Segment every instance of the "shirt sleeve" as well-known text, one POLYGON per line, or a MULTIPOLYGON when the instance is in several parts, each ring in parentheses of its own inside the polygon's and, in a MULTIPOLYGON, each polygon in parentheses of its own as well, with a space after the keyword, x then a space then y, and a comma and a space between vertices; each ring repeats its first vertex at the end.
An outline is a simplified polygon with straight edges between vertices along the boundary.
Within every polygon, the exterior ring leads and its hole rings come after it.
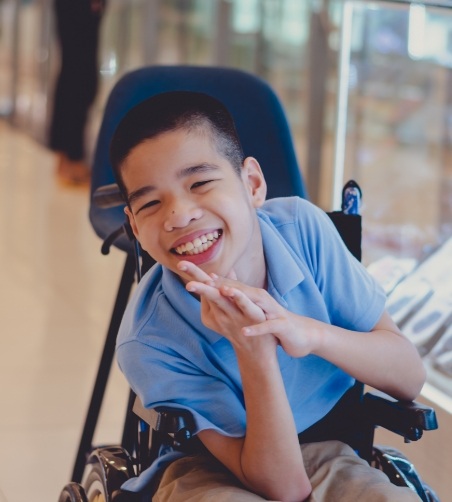
POLYGON ((246 416, 242 393, 225 378, 222 379, 213 374, 209 375, 176 352, 158 342, 149 345, 136 340, 132 340, 119 346, 116 353, 119 366, 132 388, 146 408, 154 408, 158 406, 165 406, 185 409, 192 413, 195 423, 195 433, 208 429, 213 429, 223 435, 235 437, 241 437, 245 434, 246 424, 246 416))

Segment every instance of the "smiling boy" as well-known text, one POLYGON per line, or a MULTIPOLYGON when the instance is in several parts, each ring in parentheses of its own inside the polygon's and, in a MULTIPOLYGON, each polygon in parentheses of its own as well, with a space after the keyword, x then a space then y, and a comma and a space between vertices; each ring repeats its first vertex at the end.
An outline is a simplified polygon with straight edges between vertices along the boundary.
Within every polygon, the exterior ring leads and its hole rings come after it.
POLYGON ((197 434, 207 452, 177 460, 166 470, 153 501, 175 501, 344 500, 420 500, 410 489, 392 486, 382 473, 370 467, 345 444, 335 441, 299 445, 298 436, 328 415, 357 379, 401 399, 415 399, 423 384, 426 374, 416 350, 399 331, 384 309, 385 296, 359 263, 349 254, 327 216, 308 202, 295 197, 265 201, 266 185, 257 159, 244 157, 230 116, 222 104, 206 95, 190 92, 163 93, 138 105, 123 119, 112 140, 111 157, 119 185, 127 201, 126 212, 137 240, 159 264, 143 277, 123 319, 117 343, 118 363, 145 407, 163 405, 187 408, 193 413, 197 434))

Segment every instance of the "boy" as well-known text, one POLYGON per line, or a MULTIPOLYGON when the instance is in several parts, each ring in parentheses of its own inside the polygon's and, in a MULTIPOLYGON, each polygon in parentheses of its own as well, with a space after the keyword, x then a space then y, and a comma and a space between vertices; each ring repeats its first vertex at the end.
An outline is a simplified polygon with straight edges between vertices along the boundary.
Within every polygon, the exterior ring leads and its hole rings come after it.
POLYGON ((194 415, 198 436, 207 453, 174 461, 166 471, 153 500, 157 501, 360 500, 419 500, 410 489, 392 486, 382 473, 369 467, 345 444, 335 441, 299 445, 298 435, 326 416, 357 379, 401 399, 415 399, 424 383, 425 371, 414 346, 401 334, 384 309, 385 295, 347 250, 325 213, 297 197, 266 201, 266 183, 256 158, 244 158, 230 115, 221 103, 201 93, 173 92, 158 95, 136 106, 121 122, 112 140, 111 157, 116 176, 127 203, 126 212, 135 235, 143 247, 159 264, 144 276, 125 314, 117 342, 117 356, 120 367, 145 407, 167 405, 189 409, 194 415))

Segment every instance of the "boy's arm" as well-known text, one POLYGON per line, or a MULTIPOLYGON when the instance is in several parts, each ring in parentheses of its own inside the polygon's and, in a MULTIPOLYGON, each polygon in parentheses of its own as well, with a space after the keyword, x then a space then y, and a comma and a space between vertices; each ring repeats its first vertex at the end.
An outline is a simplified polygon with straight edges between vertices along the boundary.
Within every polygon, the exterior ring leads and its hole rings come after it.
POLYGON ((251 337, 272 333, 278 340, 288 354, 294 357, 302 357, 309 354, 314 354, 334 364, 356 379, 401 400, 414 400, 419 394, 426 379, 426 373, 421 359, 415 347, 400 331, 386 311, 382 315, 374 327, 370 332, 357 332, 335 326, 289 312, 280 305, 265 291, 255 289, 238 283, 234 284, 265 312, 266 320, 258 324, 248 326, 243 329, 244 336, 251 337))
POLYGON ((255 351, 255 358, 241 357, 239 363, 242 379, 247 417, 246 437, 242 438, 229 438, 211 430, 202 431, 199 435, 200 439, 213 455, 221 461, 250 490, 272 500, 300 502, 308 497, 311 491, 310 483, 306 473, 291 410, 288 403, 276 356, 258 361, 259 351, 255 351))
POLYGON ((318 323, 319 335, 313 353, 333 363, 358 380, 401 400, 414 400, 419 394, 426 379, 426 371, 416 348, 401 332, 391 318, 389 314, 385 311, 370 333, 360 333, 333 326, 318 323))
POLYGON ((241 328, 249 323, 264 319, 262 311, 245 296, 239 294, 233 299, 221 294, 217 288, 206 284, 194 282, 187 284, 187 289, 201 297, 201 313, 204 324, 229 339, 235 350, 241 375, 246 410, 247 422, 246 434, 244 438, 229 438, 211 430, 201 431, 199 436, 204 445, 246 486, 251 490, 273 500, 300 502, 308 497, 311 491, 310 483, 305 470, 292 413, 286 394, 276 354, 277 340, 270 334, 260 337, 244 337, 241 332, 241 328))

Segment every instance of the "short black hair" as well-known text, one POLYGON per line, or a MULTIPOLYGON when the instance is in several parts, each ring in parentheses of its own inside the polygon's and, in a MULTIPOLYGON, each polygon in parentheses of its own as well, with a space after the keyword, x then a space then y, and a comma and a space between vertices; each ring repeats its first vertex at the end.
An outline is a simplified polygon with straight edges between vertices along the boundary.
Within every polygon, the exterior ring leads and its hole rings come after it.
POLYGON ((180 129, 193 130, 207 126, 211 133, 215 146, 220 154, 230 162, 236 172, 240 173, 244 158, 243 150, 241 146, 232 116, 224 105, 216 99, 204 93, 185 91, 173 91, 158 94, 141 102, 130 110, 121 121, 115 131, 110 144, 110 158, 116 180, 124 196, 127 197, 127 191, 122 178, 121 169, 123 163, 133 148, 147 140, 155 137, 162 133, 180 129))

